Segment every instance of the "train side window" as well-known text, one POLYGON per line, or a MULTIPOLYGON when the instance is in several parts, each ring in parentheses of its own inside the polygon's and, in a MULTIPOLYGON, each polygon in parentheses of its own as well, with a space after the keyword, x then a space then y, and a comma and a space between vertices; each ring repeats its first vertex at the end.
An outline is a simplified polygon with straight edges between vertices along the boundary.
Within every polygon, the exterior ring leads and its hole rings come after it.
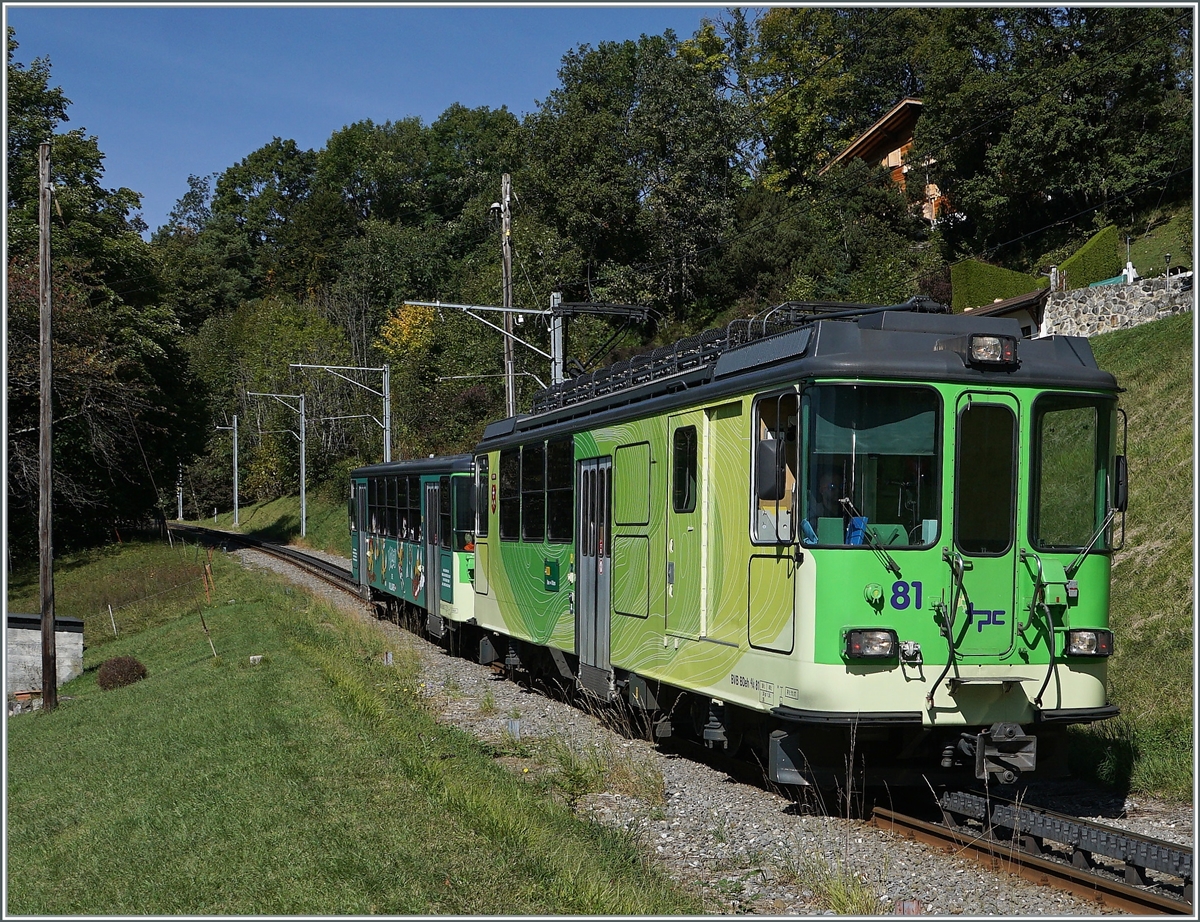
POLYGON ((546 538, 550 543, 569 543, 573 540, 574 484, 574 455, 573 438, 551 440, 547 444, 546 474, 547 520, 546 538))
POLYGON ((676 429, 673 437, 672 460, 672 506, 675 513, 689 513, 695 511, 697 499, 697 431, 695 426, 687 426, 676 429))
POLYGON ((501 540, 520 540, 521 500, 521 457, 519 448, 502 449, 500 455, 499 504, 499 531, 501 540))
POLYGON ((397 478, 393 476, 386 478, 387 507, 386 518, 386 534, 395 537, 398 533, 398 524, 400 516, 397 495, 398 491, 397 478))
POLYGON ((379 506, 378 497, 380 480, 373 477, 368 480, 368 528, 371 533, 378 533, 379 529, 378 526, 379 506))
POLYGON ((451 503, 450 478, 446 476, 439 479, 439 535, 441 547, 448 549, 451 547, 452 519, 451 514, 451 503))
POLYGON ((476 519, 475 526, 475 534, 480 538, 485 538, 488 534, 489 496, 489 455, 483 454, 476 457, 475 480, 476 489, 475 506, 476 519))
POLYGON ((453 550, 458 551, 474 551, 475 508, 474 504, 476 492, 472 478, 465 476, 456 476, 450 479, 453 486, 454 514, 454 537, 453 550))
POLYGON ((753 481, 752 538, 755 543, 788 543, 793 540, 799 455, 798 448, 798 396, 794 391, 760 398, 756 401, 754 414, 755 438, 753 481))
MULTIPOLYGON (((1092 397, 1053 394, 1039 397, 1034 405, 1032 487, 1030 514, 1030 540, 1037 550, 1076 550, 1085 547, 1108 512, 1105 487, 1109 476, 1107 459, 1110 449, 1113 412, 1112 403, 1092 397)), ((1109 545, 1109 535, 1105 532, 1097 539, 1096 548, 1103 549, 1109 545)))
POLYGON ((419 541, 422 533, 422 518, 421 509, 422 495, 420 479, 416 475, 408 478, 408 488, 407 492, 408 508, 406 538, 411 541, 419 541))
POLYGON ((523 540, 539 542, 545 539, 546 503, 546 455, 545 444, 541 442, 523 446, 521 457, 521 531, 523 540))
POLYGON ((397 490, 395 522, 392 533, 398 538, 402 538, 404 525, 412 499, 409 494, 409 477, 399 476, 395 478, 397 490))

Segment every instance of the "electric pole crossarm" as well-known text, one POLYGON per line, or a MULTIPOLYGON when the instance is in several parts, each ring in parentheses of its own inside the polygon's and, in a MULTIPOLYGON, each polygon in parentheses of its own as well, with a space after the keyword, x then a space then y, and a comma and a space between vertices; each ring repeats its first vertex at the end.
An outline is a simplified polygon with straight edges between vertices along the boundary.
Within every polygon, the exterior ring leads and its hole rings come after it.
MULTIPOLYGON (((461 380, 483 378, 508 377, 501 372, 500 374, 483 374, 440 376, 434 380, 438 383, 451 380, 461 380)), ((533 378, 542 388, 546 387, 545 383, 535 374, 531 372, 518 372, 516 376, 527 376, 533 378)))
MULTIPOLYGON (((476 315, 471 311, 485 309, 501 310, 502 309, 487 308, 465 305, 440 304, 439 307, 449 307, 463 312, 482 323, 500 332, 509 340, 519 343, 547 359, 551 358, 550 354, 529 343, 498 325, 482 317, 476 315)), ((406 301, 404 304, 422 306, 434 306, 434 305, 422 302, 406 301)), ((528 313, 532 314, 535 312, 517 311, 513 310, 508 313, 528 313)), ((540 315, 549 312, 536 312, 540 315)))
POLYGON ((274 394, 270 393, 246 392, 246 396, 253 396, 270 397, 275 399, 295 412, 299 412, 299 407, 290 404, 285 401, 288 399, 303 401, 303 395, 274 394))
POLYGON ((324 370, 379 397, 385 397, 384 393, 361 383, 346 375, 338 373, 343 370, 375 372, 380 374, 385 370, 381 368, 365 368, 337 366, 296 364, 289 364, 289 368, 296 368, 319 369, 324 370))
POLYGON ((336 416, 327 416, 314 418, 313 421, 337 421, 361 419, 369 419, 378 424, 382 425, 378 419, 370 414, 364 414, 360 415, 336 416))
POLYGON ((440 308, 447 308, 468 311, 481 311, 538 316, 547 316, 551 314, 551 310, 537 310, 525 308, 505 307, 490 305, 469 305, 438 301, 430 302, 411 300, 407 300, 403 303, 407 306, 414 306, 440 308))
MULTIPOLYGON (((369 417, 383 427, 383 462, 391 461, 391 411, 390 388, 390 365, 385 365, 379 368, 374 368, 355 366, 339 366, 290 363, 289 368, 319 369, 327 371, 336 376, 383 399, 383 419, 382 423, 373 416, 369 417), (378 391, 360 382, 340 373, 342 371, 356 371, 382 374, 382 391, 378 391)), ((338 417, 326 417, 326 419, 335 419, 338 417)), ((348 418, 366 418, 364 417, 344 417, 348 418)))

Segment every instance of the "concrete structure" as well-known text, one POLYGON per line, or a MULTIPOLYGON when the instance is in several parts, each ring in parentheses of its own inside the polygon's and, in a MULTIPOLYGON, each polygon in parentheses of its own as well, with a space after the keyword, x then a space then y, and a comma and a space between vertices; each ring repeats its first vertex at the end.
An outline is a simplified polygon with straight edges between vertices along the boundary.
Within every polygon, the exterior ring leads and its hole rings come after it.
POLYGON ((1042 289, 966 311, 977 316, 1009 317, 1018 321, 1026 338, 1058 334, 1086 336, 1127 328, 1166 316, 1193 310, 1194 290, 1189 285, 1191 278, 1157 276, 1149 279, 1140 279, 1131 284, 1111 284, 1061 291, 1042 289))
MULTIPOLYGON (((9 613, 7 617, 6 647, 7 653, 6 692, 9 699, 17 695, 40 694, 42 687, 41 615, 9 613)), ((55 617, 55 630, 57 681, 58 686, 80 675, 83 669, 83 620, 67 617, 55 617)))

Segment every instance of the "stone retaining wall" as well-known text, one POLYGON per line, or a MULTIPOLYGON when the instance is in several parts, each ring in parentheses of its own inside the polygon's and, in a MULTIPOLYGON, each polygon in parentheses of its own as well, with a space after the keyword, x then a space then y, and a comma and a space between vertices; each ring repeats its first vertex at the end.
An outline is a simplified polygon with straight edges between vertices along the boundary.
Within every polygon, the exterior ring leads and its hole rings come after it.
POLYGON ((1182 290, 1183 279, 1177 276, 1169 280, 1160 277, 1127 284, 1115 284, 1051 293, 1046 302, 1040 335, 1064 334, 1089 337, 1096 334, 1130 327, 1166 316, 1192 310, 1195 290, 1182 290))

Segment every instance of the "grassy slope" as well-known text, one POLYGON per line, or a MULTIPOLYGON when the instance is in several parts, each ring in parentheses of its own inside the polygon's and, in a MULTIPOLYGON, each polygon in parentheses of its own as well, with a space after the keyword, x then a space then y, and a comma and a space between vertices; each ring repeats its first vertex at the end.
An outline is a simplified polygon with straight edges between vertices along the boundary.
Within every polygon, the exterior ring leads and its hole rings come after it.
POLYGON ((1100 366, 1114 373, 1122 387, 1121 406, 1127 411, 1130 494, 1124 549, 1115 556, 1112 584, 1112 624, 1117 637, 1110 667, 1110 698, 1122 708, 1122 717, 1095 728, 1083 741, 1098 745, 1084 747, 1087 760, 1099 762, 1099 776, 1135 790, 1180 796, 1191 795, 1193 783, 1193 551, 1194 547, 1193 416, 1193 316, 1189 313, 1092 339, 1091 344, 1100 366))
MULTIPOLYGON (((574 819, 566 808, 498 764, 488 749, 456 730, 439 726, 420 704, 411 652, 385 668, 382 635, 218 555, 215 559, 217 596, 203 611, 220 659, 214 660, 193 601, 166 602, 134 632, 85 652, 85 675, 62 688, 59 711, 8 720, 8 914, 495 914, 673 914, 697 912, 701 906, 644 866, 629 838, 574 819), (93 670, 105 657, 135 655, 147 665, 150 677, 134 686, 102 693, 93 670), (267 654, 263 665, 249 666, 250 654, 267 654)), ((67 567, 57 582, 59 598, 70 599, 101 576, 114 583, 159 560, 161 549, 128 544, 111 555, 67 567)))
MULTIPOLYGON (((330 491, 314 491, 306 494, 305 537, 300 536, 300 506, 298 496, 287 496, 266 502, 240 507, 238 530, 264 540, 277 543, 292 543, 349 556, 350 546, 346 504, 344 500, 334 501, 329 498, 330 491)), ((219 513, 215 520, 207 518, 195 523, 233 530, 233 512, 219 513)))

